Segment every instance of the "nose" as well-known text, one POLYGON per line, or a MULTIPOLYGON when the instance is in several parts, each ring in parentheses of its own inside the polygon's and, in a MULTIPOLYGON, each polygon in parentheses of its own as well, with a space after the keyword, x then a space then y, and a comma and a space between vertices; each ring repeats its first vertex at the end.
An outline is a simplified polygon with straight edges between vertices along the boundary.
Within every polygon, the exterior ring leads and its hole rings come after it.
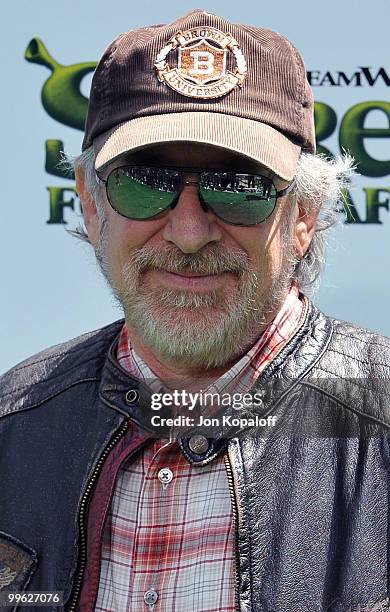
POLYGON ((211 242, 219 242, 222 238, 222 233, 220 228, 216 222, 216 218, 213 213, 205 211, 199 198, 198 185, 191 182, 183 187, 175 207, 169 211, 163 233, 163 238, 167 241, 175 244, 183 253, 194 253, 199 251, 207 244, 211 242))

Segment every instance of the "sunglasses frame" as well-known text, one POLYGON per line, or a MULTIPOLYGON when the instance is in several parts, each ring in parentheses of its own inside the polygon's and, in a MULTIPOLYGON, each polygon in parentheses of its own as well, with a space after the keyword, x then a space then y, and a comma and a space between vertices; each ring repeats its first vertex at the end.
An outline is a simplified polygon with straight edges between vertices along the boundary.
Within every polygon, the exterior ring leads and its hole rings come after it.
POLYGON ((183 173, 189 173, 199 175, 206 173, 219 173, 256 176, 266 179, 273 185, 276 193, 275 203, 272 209, 265 218, 256 223, 249 224, 239 223, 235 223, 227 221, 213 210, 211 206, 205 202, 200 191, 200 186, 198 189, 198 195, 202 208, 205 212, 210 211, 225 223, 236 226, 245 227, 253 227, 262 223, 268 219, 274 213, 279 198, 283 197, 289 194, 295 186, 296 183, 295 176, 287 187, 278 191, 272 179, 267 176, 256 173, 230 171, 217 168, 210 168, 199 170, 199 168, 183 167, 154 166, 134 165, 127 164, 113 168, 104 180, 96 171, 96 175, 99 182, 104 184, 108 201, 112 209, 118 214, 126 219, 138 221, 147 221, 152 220, 165 213, 170 209, 174 209, 177 204, 184 187, 189 184, 200 185, 200 181, 189 181, 183 180, 183 173), (181 174, 181 187, 173 202, 164 209, 149 217, 142 219, 130 217, 118 211, 113 205, 110 198, 108 190, 108 180, 112 173, 123 168, 139 168, 165 170, 169 170, 177 172, 181 174))

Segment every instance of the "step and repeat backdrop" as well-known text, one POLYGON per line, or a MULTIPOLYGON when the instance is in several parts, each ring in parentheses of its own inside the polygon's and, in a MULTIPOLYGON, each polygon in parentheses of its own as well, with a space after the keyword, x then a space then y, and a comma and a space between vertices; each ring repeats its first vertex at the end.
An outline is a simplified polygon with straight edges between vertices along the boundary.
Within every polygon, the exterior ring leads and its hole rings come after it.
MULTIPOLYGON (((74 189, 74 180, 57 166, 62 152, 79 154, 92 73, 106 45, 121 32, 146 25, 168 22, 197 7, 186 1, 165 4, 145 1, 137 5, 119 0, 110 3, 88 0, 57 5, 47 2, 33 3, 22 0, 4 10, 3 93, 1 101, 3 121, 3 152, 1 267, 2 276, 0 373, 39 350, 110 322, 122 315, 97 269, 92 248, 74 239, 66 230, 75 228, 81 220, 80 204, 74 189)), ((332 0, 315 6, 307 0, 297 3, 275 0, 271 3, 226 0, 204 4, 202 8, 220 14, 233 21, 271 28, 287 36, 302 52, 316 100, 315 115, 318 151, 332 156, 347 150, 354 156, 360 175, 345 195, 348 202, 347 214, 340 211, 340 225, 330 238, 327 269, 314 301, 327 313, 390 335, 389 307, 390 295, 388 276, 390 221, 390 73, 388 25, 390 10, 389 1, 374 0, 357 10, 355 3, 332 0)))

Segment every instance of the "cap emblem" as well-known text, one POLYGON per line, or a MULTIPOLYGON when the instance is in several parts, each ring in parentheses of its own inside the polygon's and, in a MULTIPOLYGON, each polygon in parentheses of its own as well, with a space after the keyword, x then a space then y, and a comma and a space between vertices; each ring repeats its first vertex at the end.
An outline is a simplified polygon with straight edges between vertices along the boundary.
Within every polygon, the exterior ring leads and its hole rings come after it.
POLYGON ((214 28, 200 27, 177 33, 161 51, 156 58, 155 66, 159 81, 164 82, 172 89, 185 96, 206 99, 218 98, 225 95, 234 89, 237 85, 241 87, 246 76, 247 70, 246 61, 238 44, 231 34, 226 34, 214 28), (171 68, 166 61, 168 54, 174 50, 178 50, 178 64, 176 68, 171 68), (237 63, 234 72, 226 69, 228 51, 232 53, 237 63))

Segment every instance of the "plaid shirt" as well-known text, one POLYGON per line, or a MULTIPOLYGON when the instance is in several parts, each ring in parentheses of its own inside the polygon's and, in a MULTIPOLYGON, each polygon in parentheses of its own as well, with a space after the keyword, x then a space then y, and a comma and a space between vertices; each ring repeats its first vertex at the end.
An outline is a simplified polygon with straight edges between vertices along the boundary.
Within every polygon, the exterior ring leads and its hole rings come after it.
MULTIPOLYGON (((235 548, 231 501, 223 455, 219 455, 207 465, 201 466, 190 464, 181 452, 177 442, 166 439, 152 440, 131 420, 129 430, 119 445, 111 453, 100 475, 90 506, 88 522, 88 562, 80 602, 80 610, 90 610, 94 600, 92 585, 96 582, 97 598, 94 610, 120 612, 128 610, 162 612, 182 611, 191 612, 226 612, 235 610, 235 548), (97 582, 95 570, 100 554, 100 578, 97 582)), ((245 393, 250 389, 259 375, 281 349, 292 334, 302 315, 303 304, 298 295, 298 286, 294 283, 278 315, 261 336, 257 343, 222 377, 209 386, 207 390, 220 393, 233 385, 235 393, 245 393)), ((157 378, 132 347, 125 325, 120 336, 117 357, 120 364, 136 378, 149 380, 157 378)))

